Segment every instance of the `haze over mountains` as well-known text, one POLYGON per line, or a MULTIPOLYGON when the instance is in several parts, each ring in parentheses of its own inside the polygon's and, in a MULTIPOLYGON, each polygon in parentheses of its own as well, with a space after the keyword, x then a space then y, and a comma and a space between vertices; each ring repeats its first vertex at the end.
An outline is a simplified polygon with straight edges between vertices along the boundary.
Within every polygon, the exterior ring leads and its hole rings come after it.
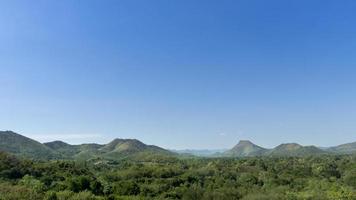
POLYGON ((306 156, 330 154, 351 154, 356 153, 356 142, 344 144, 338 146, 325 148, 319 148, 315 146, 304 146, 294 143, 287 143, 279 145, 272 149, 263 148, 246 140, 242 140, 231 149, 223 152, 221 150, 217 151, 202 150, 202 151, 195 150, 175 151, 170 151, 157 146, 145 144, 138 140, 134 139, 115 139, 107 144, 97 144, 93 143, 89 144, 72 145, 61 141, 56 141, 45 143, 41 143, 11 131, 0 131, 0 151, 7 152, 22 157, 37 159, 75 159, 79 160, 102 159, 118 160, 126 158, 139 159, 146 159, 164 157, 173 157, 182 154, 188 154, 198 156, 231 157, 273 156, 306 156))

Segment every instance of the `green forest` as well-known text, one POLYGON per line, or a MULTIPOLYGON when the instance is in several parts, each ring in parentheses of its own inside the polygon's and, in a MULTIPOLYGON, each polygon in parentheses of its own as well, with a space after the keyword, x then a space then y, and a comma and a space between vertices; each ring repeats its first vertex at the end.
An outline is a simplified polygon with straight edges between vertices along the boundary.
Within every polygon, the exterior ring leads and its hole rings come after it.
POLYGON ((356 199, 356 155, 332 155, 301 157, 262 157, 240 158, 223 158, 169 157, 139 161, 137 160, 124 159, 120 161, 100 160, 83 161, 65 160, 37 161, 15 157, 3 151, 0 155, 0 200, 9 200, 25 199, 32 200, 42 199, 49 200, 93 200, 97 199, 116 200, 163 199, 210 200, 235 200, 351 200, 356 199))

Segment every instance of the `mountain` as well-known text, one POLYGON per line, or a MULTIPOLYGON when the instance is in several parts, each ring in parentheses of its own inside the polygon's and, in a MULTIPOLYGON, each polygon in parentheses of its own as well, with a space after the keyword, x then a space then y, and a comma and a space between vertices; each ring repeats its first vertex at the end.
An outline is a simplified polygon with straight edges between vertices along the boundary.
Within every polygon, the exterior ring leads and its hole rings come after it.
POLYGON ((126 158, 133 158, 140 160, 161 158, 176 155, 176 154, 160 147, 152 145, 147 145, 136 139, 116 139, 106 145, 96 144, 87 144, 73 145, 60 141, 55 141, 42 144, 34 140, 13 132, 11 131, 0 131, 0 151, 10 153, 17 156, 35 159, 74 159, 78 160, 103 159, 118 160, 126 158))
POLYGON ((223 153, 224 156, 241 157, 256 156, 260 156, 264 154, 267 150, 268 149, 266 149, 254 144, 251 142, 247 140, 241 140, 240 142, 231 149, 223 153))
POLYGON ((135 152, 147 149, 148 147, 148 145, 146 145, 143 143, 135 139, 119 139, 117 138, 112 141, 104 146, 105 147, 100 148, 100 151, 105 152, 113 152, 111 151, 120 152, 135 152))
POLYGON ((134 139, 115 139, 109 143, 104 145, 94 144, 88 144, 72 145, 59 141, 50 142, 44 144, 53 150, 63 155, 65 158, 70 159, 86 160, 93 159, 102 159, 119 160, 125 158, 142 158, 150 156, 169 155, 174 155, 169 151, 164 149, 156 146, 151 145, 147 145, 138 140, 134 139))
MULTIPOLYGON (((328 152, 314 146, 303 146, 296 143, 287 143, 279 145, 276 147, 272 149, 266 149, 262 147, 256 145, 249 141, 243 140, 231 149, 223 153, 222 156, 234 157, 238 157, 261 156, 303 156, 320 155, 327 154, 328 152)), ((347 149, 351 149, 350 148, 348 144, 347 149)))
POLYGON ((188 155, 196 156, 209 157, 213 157, 217 154, 220 154, 228 150, 224 149, 185 149, 183 150, 171 150, 171 151, 179 154, 188 155))
POLYGON ((71 159, 79 159, 86 160, 92 158, 99 152, 99 148, 103 147, 105 145, 95 144, 89 144, 71 145, 61 141, 54 141, 52 142, 44 143, 44 145, 61 154, 64 158, 71 159))
POLYGON ((282 144, 267 152, 266 153, 265 155, 274 156, 303 156, 318 155, 325 154, 326 152, 314 146, 303 146, 296 143, 285 143, 287 144, 282 144))
POLYGON ((162 155, 166 156, 175 155, 175 154, 167 150, 157 146, 151 145, 147 145, 138 140, 134 139, 115 139, 101 148, 100 147, 99 151, 103 157, 108 158, 115 159, 119 158, 138 157, 142 157, 154 155, 162 155))
POLYGON ((107 144, 85 144, 73 145, 60 141, 55 141, 42 144, 34 140, 11 131, 0 131, 0 152, 6 152, 17 156, 35 159, 64 159, 87 160, 97 161, 106 160, 111 160, 115 161, 127 158, 140 161, 154 161, 169 160, 178 155, 177 152, 190 157, 194 155, 202 156, 221 157, 238 157, 261 156, 305 156, 329 154, 345 154, 356 153, 356 142, 344 144, 338 146, 325 148, 318 148, 314 146, 303 146, 296 143, 290 143, 282 144, 272 149, 267 149, 254 144, 250 141, 242 140, 230 150, 223 152, 216 152, 208 150, 200 151, 191 150, 179 151, 170 151, 157 146, 145 144, 138 140, 134 139, 115 139, 107 144))
POLYGON ((2 151, 10 153, 16 155, 16 156, 25 157, 36 159, 51 159, 60 158, 60 154, 46 146, 36 141, 11 131, 0 131, 0 151, 2 151))
POLYGON ((79 151, 80 152, 73 156, 74 159, 85 160, 91 159, 96 157, 100 157, 100 154, 99 149, 104 146, 104 145, 93 143, 88 143, 90 144, 85 144, 75 145, 78 147, 79 151))
POLYGON ((52 149, 56 150, 63 149, 71 148, 71 146, 74 146, 61 141, 52 141, 54 142, 42 143, 52 149))
POLYGON ((326 148, 326 150, 331 152, 345 154, 356 153, 356 142, 352 142, 354 143, 350 143, 339 145, 334 147, 326 148))

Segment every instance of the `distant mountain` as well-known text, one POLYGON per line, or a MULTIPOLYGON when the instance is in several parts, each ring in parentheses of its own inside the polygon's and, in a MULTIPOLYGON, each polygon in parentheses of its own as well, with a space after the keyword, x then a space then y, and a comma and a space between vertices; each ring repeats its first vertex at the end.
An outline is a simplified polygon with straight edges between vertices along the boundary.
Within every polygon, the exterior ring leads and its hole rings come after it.
POLYGON ((135 152, 147 149, 150 146, 146 145, 138 140, 134 139, 117 139, 119 138, 115 139, 101 148, 100 147, 100 151, 105 152, 114 152, 112 151, 119 152, 135 152))
POLYGON ((115 139, 101 148, 100 147, 99 151, 103 157, 110 158, 112 159, 119 158, 136 157, 146 155, 174 155, 174 153, 160 147, 152 145, 147 145, 138 140, 134 139, 115 139))
POLYGON ((1 151, 13 154, 17 156, 38 159, 78 159, 82 160, 97 159, 102 159, 119 160, 125 158, 130 158, 143 160, 143 159, 151 158, 149 159, 177 155, 174 153, 154 145, 147 145, 136 139, 116 139, 106 145, 96 144, 87 144, 73 145, 60 141, 55 141, 42 144, 34 140, 10 131, 0 131, 0 151, 1 151))
POLYGON ((109 143, 104 145, 95 143, 89 144, 72 145, 61 141, 55 141, 42 144, 34 140, 10 131, 0 131, 0 152, 6 152, 17 156, 35 159, 64 159, 87 160, 99 161, 104 160, 119 160, 128 158, 141 161, 146 161, 171 159, 179 154, 189 157, 194 156, 227 157, 239 157, 262 156, 305 156, 329 154, 347 154, 356 153, 356 142, 344 144, 338 146, 325 148, 320 148, 313 146, 303 146, 296 143, 290 143, 282 144, 272 149, 267 149, 254 144, 246 140, 242 140, 231 149, 226 151, 202 150, 195 150, 169 151, 157 146, 145 144, 138 140, 134 139, 115 139, 109 143))
POLYGON ((96 156, 99 152, 99 148, 103 147, 105 145, 95 144, 89 144, 71 145, 61 141, 54 141, 52 142, 44 143, 44 145, 61 154, 64 158, 71 159, 82 159, 84 160, 92 158, 96 156))
POLYGON ((343 154, 347 154, 356 153, 356 142, 352 142, 354 143, 350 143, 339 145, 334 147, 326 148, 327 151, 337 153, 343 154))
POLYGON ((303 146, 296 143, 288 143, 282 144, 272 149, 267 149, 256 145, 249 141, 243 140, 231 149, 223 153, 222 156, 234 157, 238 157, 261 156, 305 156, 318 155, 327 154, 328 152, 314 146, 303 146))
POLYGON ((60 141, 54 141, 52 142, 44 143, 44 145, 53 150, 63 155, 64 157, 69 158, 78 153, 79 153, 79 148, 76 147, 78 146, 68 144, 64 142, 60 141))
POLYGON ((26 137, 18 134, 11 131, 0 131, 0 151, 2 151, 10 153, 16 155, 16 156, 25 157, 36 159, 50 159, 61 158, 60 154, 46 146, 36 141, 26 137))
POLYGON ((73 156, 74 159, 85 160, 91 159, 96 157, 100 157, 100 153, 99 149, 104 146, 104 145, 93 143, 88 143, 90 144, 85 144, 75 145, 78 147, 79 151, 80 152, 73 156))
POLYGON ((61 141, 52 141, 54 142, 42 143, 52 149, 57 150, 70 148, 72 148, 70 147, 75 145, 71 145, 61 141))
POLYGON ((254 144, 251 142, 247 140, 241 140, 240 142, 231 149, 223 153, 224 156, 240 157, 259 156, 263 155, 266 151, 267 153, 267 149, 266 149, 254 144))
POLYGON ((209 157, 215 157, 215 155, 220 154, 228 150, 224 149, 185 149, 183 150, 171 150, 171 151, 179 154, 190 155, 196 156, 209 157))
POLYGON ((104 145, 94 144, 90 144, 72 145, 59 141, 50 142, 44 144, 47 146, 63 155, 67 158, 74 159, 84 160, 93 159, 104 159, 119 160, 124 158, 143 157, 147 156, 168 155, 174 155, 169 151, 164 149, 153 145, 147 145, 138 140, 134 139, 115 139, 109 143, 104 145))
POLYGON ((282 144, 267 152, 266 153, 265 155, 274 156, 301 156, 318 155, 325 154, 326 152, 314 146, 303 146, 296 143, 285 143, 287 144, 282 144))

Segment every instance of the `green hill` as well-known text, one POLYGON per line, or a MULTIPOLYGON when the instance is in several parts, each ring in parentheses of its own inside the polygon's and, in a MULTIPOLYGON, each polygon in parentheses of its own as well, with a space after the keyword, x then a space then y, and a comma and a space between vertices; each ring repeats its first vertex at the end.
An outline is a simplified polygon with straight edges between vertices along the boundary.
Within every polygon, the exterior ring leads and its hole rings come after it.
POLYGON ((257 145, 256 145, 249 141, 243 140, 238 143, 238 144, 228 151, 224 152, 221 156, 237 157, 261 156, 305 156, 318 155, 327 154, 328 152, 318 148, 314 146, 303 146, 296 143, 290 143, 282 144, 272 149, 266 149, 257 145))
POLYGON ((106 145, 99 149, 99 153, 100 152, 102 157, 107 158, 113 159, 132 158, 143 158, 153 156, 151 155, 157 156, 161 155, 166 156, 176 155, 175 154, 169 151, 154 145, 147 145, 138 140, 134 139, 114 139, 114 140, 106 145))
POLYGON ((147 149, 147 145, 135 139, 114 139, 114 140, 104 146, 105 147, 100 148, 100 151, 103 152, 134 152, 141 151, 147 149))
POLYGON ((54 141, 52 142, 44 143, 44 145, 61 154, 64 158, 71 159, 79 159, 86 160, 95 157, 99 153, 98 149, 102 147, 103 147, 103 145, 97 144, 89 144, 71 145, 61 141, 54 141))
POLYGON ((61 154, 66 158, 69 158, 73 156, 78 153, 79 153, 79 148, 76 147, 78 146, 68 144, 64 142, 60 141, 52 141, 54 142, 45 143, 43 144, 55 151, 61 154))
POLYGON ((343 154, 347 154, 356 153, 356 142, 352 142, 354 143, 349 143, 340 145, 333 147, 327 148, 326 150, 331 152, 343 154))
POLYGON ((103 159, 118 160, 126 158, 131 158, 142 159, 150 157, 172 155, 174 154, 169 151, 164 149, 156 146, 151 145, 147 145, 138 140, 134 139, 115 139, 109 143, 105 145, 93 144, 89 144, 71 145, 61 141, 57 141, 45 143, 46 146, 59 153, 64 157, 68 159, 88 160, 93 159, 97 160, 103 159))
POLYGON ((72 157, 75 159, 84 160, 86 160, 90 159, 100 156, 99 149, 100 148, 104 146, 104 145, 92 143, 88 143, 90 144, 85 144, 77 145, 79 149, 79 153, 78 153, 72 157))
POLYGON ((11 131, 0 131, 0 151, 2 151, 10 153, 16 155, 16 156, 25 157, 36 159, 51 159, 60 158, 61 156, 57 152, 42 144, 36 141, 26 137, 18 134, 11 131))
POLYGON ((256 145, 251 142, 247 140, 240 140, 238 144, 231 149, 223 153, 224 156, 241 157, 256 156, 260 156, 264 154, 267 150, 267 149, 261 147, 256 145))
POLYGON ((266 153, 265 155, 274 156, 303 156, 318 155, 325 154, 326 152, 314 146, 304 146, 294 143, 285 143, 287 144, 282 144, 267 152, 266 153))

